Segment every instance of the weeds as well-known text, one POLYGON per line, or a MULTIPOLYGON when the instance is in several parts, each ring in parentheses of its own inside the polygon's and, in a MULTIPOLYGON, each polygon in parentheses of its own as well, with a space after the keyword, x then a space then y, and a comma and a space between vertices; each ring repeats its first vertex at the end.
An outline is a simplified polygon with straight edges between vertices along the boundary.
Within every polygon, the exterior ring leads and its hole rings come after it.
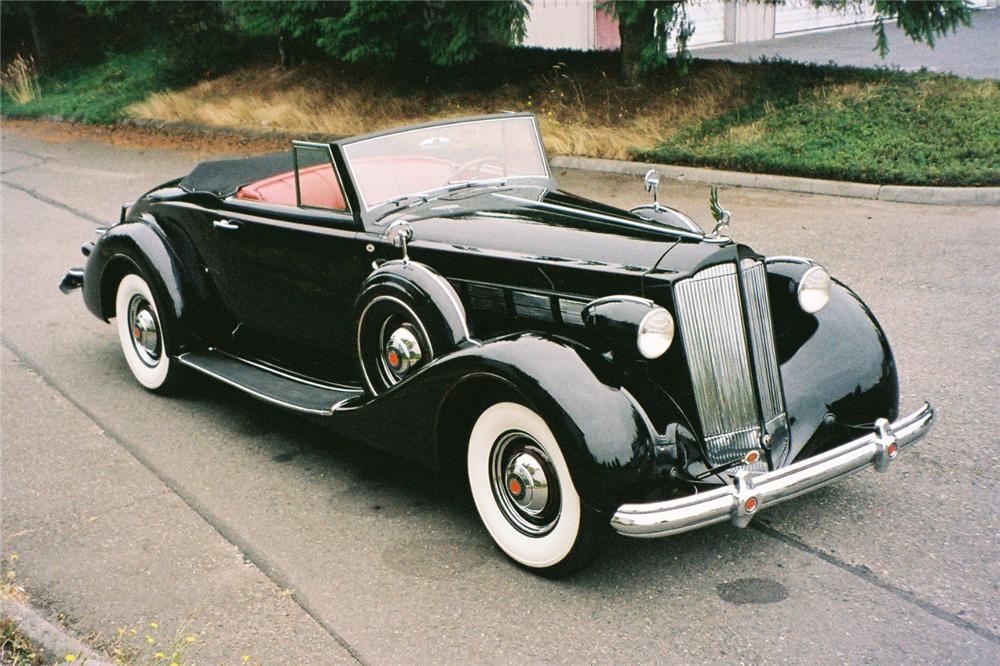
POLYGON ((694 60, 686 77, 668 69, 635 88, 622 86, 612 74, 616 65, 614 55, 521 50, 478 68, 438 74, 371 69, 318 62, 289 71, 257 64, 177 90, 181 79, 164 75, 171 63, 167 54, 151 49, 136 54, 112 56, 104 64, 42 80, 47 97, 21 105, 4 103, 4 114, 34 116, 55 115, 92 122, 112 122, 127 116, 208 125, 346 136, 412 123, 512 110, 533 112, 539 120, 547 149, 554 154, 651 161, 890 184, 1000 185, 1000 82, 963 80, 953 76, 765 61, 745 64, 694 60))
POLYGON ((30 55, 26 58, 18 53, 14 58, 0 74, 0 86, 7 95, 17 104, 25 104, 41 97, 41 93, 34 58, 30 55))

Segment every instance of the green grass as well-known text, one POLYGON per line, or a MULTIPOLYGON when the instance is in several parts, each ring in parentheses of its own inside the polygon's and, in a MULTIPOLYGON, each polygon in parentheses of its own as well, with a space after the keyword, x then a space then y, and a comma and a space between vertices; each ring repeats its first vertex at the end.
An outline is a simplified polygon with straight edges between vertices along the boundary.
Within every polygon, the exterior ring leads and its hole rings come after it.
POLYGON ((635 151, 637 159, 746 171, 891 184, 982 186, 1000 184, 1000 81, 973 81, 945 75, 811 66, 775 62, 755 64, 764 69, 763 76, 749 80, 742 96, 746 102, 727 113, 683 127, 655 148, 635 151))
POLYGON ((67 67, 42 76, 40 80, 41 97, 25 104, 17 104, 4 93, 2 103, 3 116, 18 118, 34 118, 50 116, 96 124, 111 124, 126 117, 125 109, 131 104, 143 100, 151 93, 183 85, 192 79, 168 57, 166 49, 153 48, 131 53, 110 54, 101 62, 80 67, 67 67))
POLYGON ((262 64, 244 66, 253 48, 219 45, 199 56, 197 49, 157 47, 126 54, 111 54, 99 63, 53 71, 40 78, 41 98, 19 106, 4 94, 1 113, 8 117, 59 117, 91 123, 114 123, 131 114, 169 120, 349 134, 452 115, 469 115, 511 109, 536 111, 549 149, 557 153, 638 160, 885 184, 1000 186, 1000 82, 967 80, 947 75, 808 65, 777 61, 742 64, 695 60, 685 78, 670 69, 654 76, 641 88, 623 88, 610 74, 618 65, 614 54, 521 50, 509 52, 501 65, 485 63, 474 71, 439 72, 437 81, 386 75, 360 67, 317 62, 293 72, 278 72, 262 64), (212 79, 212 84, 183 89, 202 77, 210 65, 218 75, 242 65, 234 74, 212 79))

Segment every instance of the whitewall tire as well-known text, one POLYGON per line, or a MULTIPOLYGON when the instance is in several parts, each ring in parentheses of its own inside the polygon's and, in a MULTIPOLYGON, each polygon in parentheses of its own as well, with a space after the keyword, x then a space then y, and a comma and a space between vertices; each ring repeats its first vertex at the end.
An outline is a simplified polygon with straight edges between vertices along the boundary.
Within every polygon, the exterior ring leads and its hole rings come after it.
POLYGON ((155 297, 146 281, 135 273, 124 276, 118 285, 115 304, 116 326, 122 350, 131 372, 140 384, 151 391, 166 390, 177 371, 166 351, 167 341, 155 297))
POLYGON ((556 575, 574 570, 588 559, 593 541, 593 522, 582 506, 563 454, 554 436, 542 417, 526 406, 509 401, 493 405, 482 412, 471 430, 467 455, 468 478, 474 502, 484 525, 498 546, 513 560, 526 568, 548 575, 556 575))

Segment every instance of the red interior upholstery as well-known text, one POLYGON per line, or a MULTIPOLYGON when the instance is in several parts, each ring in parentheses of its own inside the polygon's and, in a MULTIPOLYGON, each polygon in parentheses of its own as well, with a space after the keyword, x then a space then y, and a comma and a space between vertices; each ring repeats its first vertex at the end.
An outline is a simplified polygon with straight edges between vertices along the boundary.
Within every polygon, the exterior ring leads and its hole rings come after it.
MULTIPOLYGON (((303 205, 320 207, 336 210, 345 210, 344 197, 331 165, 326 163, 302 169, 299 174, 299 183, 303 205)), ((247 185, 239 189, 235 194, 236 198, 268 203, 294 206, 298 204, 296 195, 295 172, 291 171, 273 176, 247 185)))

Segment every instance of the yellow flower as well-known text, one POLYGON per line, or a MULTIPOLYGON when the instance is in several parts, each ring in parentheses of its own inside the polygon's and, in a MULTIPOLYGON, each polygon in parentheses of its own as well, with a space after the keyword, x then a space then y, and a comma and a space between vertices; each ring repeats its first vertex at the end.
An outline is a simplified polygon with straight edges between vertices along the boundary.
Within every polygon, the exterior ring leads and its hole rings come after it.
POLYGON ((11 553, 10 558, 10 559, 15 561, 19 559, 19 555, 16 553, 11 553))
POLYGON ((129 632, 131 636, 135 636, 137 634, 137 630, 134 628, 130 628, 129 632))
POLYGON ((66 662, 70 663, 76 660, 76 656, 72 654, 66 654, 64 658, 66 662))
POLYGON ((180 665, 176 662, 171 662, 170 666, 178 666, 180 665))
POLYGON ((154 658, 165 658, 165 654, 161 651, 159 651, 153 654, 154 658))
POLYGON ((154 622, 150 622, 149 625, 150 627, 155 629, 159 626, 157 622, 153 621, 154 622))
POLYGON ((189 635, 185 637, 185 641, 189 643, 191 643, 195 641, 197 636, 193 635, 189 635))
POLYGON ((244 662, 248 662, 250 658, 249 655, 243 655, 240 659, 244 662))
POLYGON ((152 644, 156 641, 155 640, 152 636, 148 635, 146 637, 146 641, 148 644, 152 644))

